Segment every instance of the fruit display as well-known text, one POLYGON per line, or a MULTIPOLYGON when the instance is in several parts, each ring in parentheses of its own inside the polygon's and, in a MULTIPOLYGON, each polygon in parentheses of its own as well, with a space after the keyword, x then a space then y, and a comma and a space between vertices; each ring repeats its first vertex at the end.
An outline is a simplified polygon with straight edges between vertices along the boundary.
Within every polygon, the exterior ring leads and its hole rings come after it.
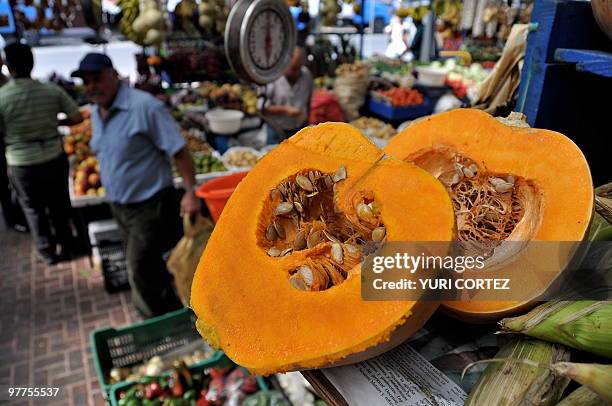
MULTIPOLYGON (((594 195, 589 167, 580 149, 568 137, 553 131, 529 128, 521 114, 516 113, 505 119, 495 119, 483 111, 471 109, 458 109, 415 122, 391 140, 384 149, 387 154, 403 160, 408 160, 436 175, 449 191, 456 212, 457 240, 461 242, 492 242, 497 246, 506 241, 569 241, 562 251, 575 249, 587 235, 592 216, 594 195)), ((495 302, 475 300, 471 302, 452 302, 443 304, 449 312, 466 321, 480 321, 497 320, 532 305, 530 301, 499 301, 495 302)), ((553 282, 568 264, 572 256, 536 254, 526 249, 516 253, 503 266, 504 271, 532 269, 534 265, 527 265, 530 256, 537 255, 547 273, 541 275, 541 284, 525 285, 524 297, 540 296, 540 291, 553 282)), ((491 256, 493 263, 502 254, 497 252, 491 256)))
POLYGON ((198 6, 199 18, 198 20, 200 27, 210 34, 214 34, 223 35, 227 19, 229 14, 229 10, 223 0, 212 0, 208 2, 201 2, 198 6))
POLYGON ((335 26, 337 21, 337 15, 343 10, 338 0, 324 0, 321 5, 320 13, 321 23, 325 26, 335 26))
POLYGON ((92 154, 89 144, 92 134, 91 122, 89 118, 85 118, 84 121, 70 128, 70 133, 64 137, 63 145, 64 151, 69 158, 70 161, 77 164, 81 162, 92 154))
POLYGON ((105 188, 100 184, 99 165, 97 159, 93 156, 89 156, 77 165, 74 171, 74 179, 73 188, 75 196, 105 196, 105 188))
POLYGON ((250 148, 244 147, 234 147, 227 150, 224 154, 222 158, 225 163, 232 167, 239 168, 244 168, 244 169, 252 167, 258 162, 259 155, 256 151, 250 148))
POLYGON ((217 80, 222 74, 224 67, 223 61, 224 56, 219 50, 213 49, 200 50, 190 47, 184 47, 174 46, 164 61, 163 68, 168 74, 173 82, 180 83, 195 81, 212 80, 217 80))
POLYGON ((204 369, 200 372, 192 371, 183 363, 178 362, 173 366, 170 375, 152 376, 142 379, 139 383, 119 392, 118 406, 189 406, 236 405, 244 403, 248 395, 258 392, 257 382, 255 377, 246 373, 243 369, 229 367, 204 369))
POLYGON ((432 8, 437 17, 441 19, 450 30, 456 31, 459 25, 462 9, 463 6, 461 0, 435 0, 432 5, 432 8))
POLYGON ((154 356, 147 361, 130 367, 118 368, 111 368, 108 383, 115 383, 123 381, 137 381, 148 376, 154 376, 159 375, 163 372, 170 369, 175 363, 182 363, 188 366, 196 364, 210 357, 214 352, 207 347, 203 350, 198 348, 190 354, 178 357, 171 360, 165 360, 159 356, 154 356))
POLYGON ((192 129, 188 130, 182 129, 181 132, 182 137, 187 141, 187 147, 191 153, 210 153, 213 151, 212 147, 202 140, 205 139, 205 135, 200 131, 196 129, 192 129))
POLYGON ((73 191, 75 196, 105 196, 105 188, 100 184, 99 166, 98 162, 91 149, 89 144, 92 134, 90 115, 89 109, 81 109, 81 113, 85 120, 79 124, 70 127, 70 133, 64 137, 64 150, 69 160, 72 170, 73 191))
POLYGON ((354 362, 378 355, 394 347, 418 330, 437 308, 437 301, 362 301, 360 268, 365 244, 385 241, 449 241, 453 238, 454 220, 451 200, 444 186, 426 171, 395 159, 382 159, 383 153, 355 128, 345 123, 326 123, 305 128, 270 152, 242 180, 227 203, 207 244, 192 284, 191 303, 198 318, 196 326, 207 342, 216 348, 220 348, 234 361, 259 374, 328 366, 351 355, 354 362))
POLYGON ((375 118, 365 117, 360 117, 359 119, 355 120, 349 123, 358 129, 367 136, 385 140, 392 138, 396 133, 395 129, 390 125, 382 121, 375 118))
POLYGON ((138 15, 132 23, 132 30, 136 37, 133 41, 140 45, 153 46, 158 46, 163 42, 165 33, 165 25, 162 13, 156 0, 146 0, 143 5, 138 15))
POLYGON ((424 99, 422 94, 417 90, 408 88, 398 87, 394 87, 387 90, 381 90, 376 92, 376 95, 387 103, 394 107, 402 107, 418 105, 423 104, 424 99))
POLYGON ((362 62, 356 62, 349 64, 343 64, 338 67, 335 72, 336 76, 333 87, 334 92, 338 99, 346 119, 351 120, 358 118, 359 114, 359 110, 364 103, 367 92, 369 81, 369 68, 367 64, 362 62))
POLYGON ((132 25, 136 19, 139 15, 140 11, 139 6, 139 0, 118 0, 117 5, 121 8, 122 12, 122 16, 119 25, 120 32, 126 37, 130 40, 136 43, 142 40, 139 34, 138 34, 133 30, 132 25))
POLYGON ((192 158, 194 166, 194 170, 199 174, 213 172, 219 172, 227 170, 226 166, 211 152, 197 152, 192 154, 192 158))
POLYGON ((220 86, 211 82, 205 82, 200 85, 198 91, 203 97, 208 99, 214 106, 220 107, 228 109, 240 110, 248 114, 253 115, 257 112, 257 95, 255 91, 248 86, 239 84, 230 84, 226 83, 220 86))

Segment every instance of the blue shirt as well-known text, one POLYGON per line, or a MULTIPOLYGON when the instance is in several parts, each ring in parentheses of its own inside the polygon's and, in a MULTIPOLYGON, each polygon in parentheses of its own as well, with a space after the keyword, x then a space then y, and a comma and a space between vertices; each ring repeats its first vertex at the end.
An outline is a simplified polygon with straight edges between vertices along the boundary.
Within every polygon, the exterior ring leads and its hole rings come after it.
POLYGON ((93 134, 90 144, 98 159, 100 166, 101 183, 105 188, 108 199, 112 202, 124 204, 144 201, 162 189, 171 185, 173 181, 171 158, 185 146, 186 142, 180 134, 178 126, 161 102, 145 92, 121 85, 105 121, 101 119, 97 106, 92 109, 91 117, 93 134))

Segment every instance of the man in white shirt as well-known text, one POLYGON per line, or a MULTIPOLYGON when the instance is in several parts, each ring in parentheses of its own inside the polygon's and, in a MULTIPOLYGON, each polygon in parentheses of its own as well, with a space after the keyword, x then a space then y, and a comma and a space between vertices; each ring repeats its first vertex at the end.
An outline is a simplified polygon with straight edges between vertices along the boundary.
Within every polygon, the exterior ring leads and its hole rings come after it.
POLYGON ((292 135, 307 124, 313 85, 312 73, 304 66, 305 58, 303 50, 299 48, 295 48, 292 60, 284 75, 267 86, 267 102, 263 112, 272 125, 266 125, 267 137, 267 144, 275 144, 292 135))

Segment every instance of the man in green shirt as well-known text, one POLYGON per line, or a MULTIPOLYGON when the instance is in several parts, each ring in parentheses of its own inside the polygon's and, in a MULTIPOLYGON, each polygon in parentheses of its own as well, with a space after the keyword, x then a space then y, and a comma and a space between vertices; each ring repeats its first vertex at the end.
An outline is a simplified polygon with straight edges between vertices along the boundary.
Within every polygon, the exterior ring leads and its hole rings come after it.
POLYGON ((57 245, 61 248, 60 257, 66 255, 72 242, 72 235, 69 225, 71 207, 68 192, 68 162, 63 150, 61 137, 56 129, 59 124, 76 124, 84 121, 76 104, 62 89, 52 84, 44 84, 30 78, 33 67, 33 57, 30 47, 24 44, 14 43, 5 47, 5 61, 13 80, 0 89, 0 127, 4 136, 6 158, 10 177, 26 216, 36 247, 37 256, 49 264, 58 262, 57 245), (57 116, 60 112, 65 113, 68 117, 60 123, 57 116))

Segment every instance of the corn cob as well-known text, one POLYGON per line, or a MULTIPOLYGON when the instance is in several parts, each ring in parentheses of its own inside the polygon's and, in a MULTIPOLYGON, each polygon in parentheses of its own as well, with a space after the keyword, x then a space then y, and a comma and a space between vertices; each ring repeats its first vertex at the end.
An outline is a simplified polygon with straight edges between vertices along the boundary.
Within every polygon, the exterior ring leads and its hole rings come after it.
POLYGON ((500 406, 526 404, 533 405, 556 405, 569 381, 565 376, 555 375, 550 369, 540 367, 540 365, 549 365, 557 362, 569 360, 569 351, 562 346, 524 337, 520 337, 513 340, 501 348, 494 359, 484 362, 494 362, 487 367, 466 401, 465 405, 480 406, 498 405, 500 406))
POLYGON ((612 359, 612 301, 556 301, 546 303, 519 317, 502 319, 499 323, 502 330, 507 331, 521 333, 547 341, 563 344, 570 347, 607 357, 612 359))
POLYGON ((605 406, 606 402, 594 392, 586 386, 582 386, 570 393, 570 394, 557 404, 557 406, 605 406))
POLYGON ((555 374, 559 376, 563 376, 571 379, 589 388, 607 402, 612 404, 612 365, 591 364, 581 363, 559 362, 550 366, 550 370, 555 374))

